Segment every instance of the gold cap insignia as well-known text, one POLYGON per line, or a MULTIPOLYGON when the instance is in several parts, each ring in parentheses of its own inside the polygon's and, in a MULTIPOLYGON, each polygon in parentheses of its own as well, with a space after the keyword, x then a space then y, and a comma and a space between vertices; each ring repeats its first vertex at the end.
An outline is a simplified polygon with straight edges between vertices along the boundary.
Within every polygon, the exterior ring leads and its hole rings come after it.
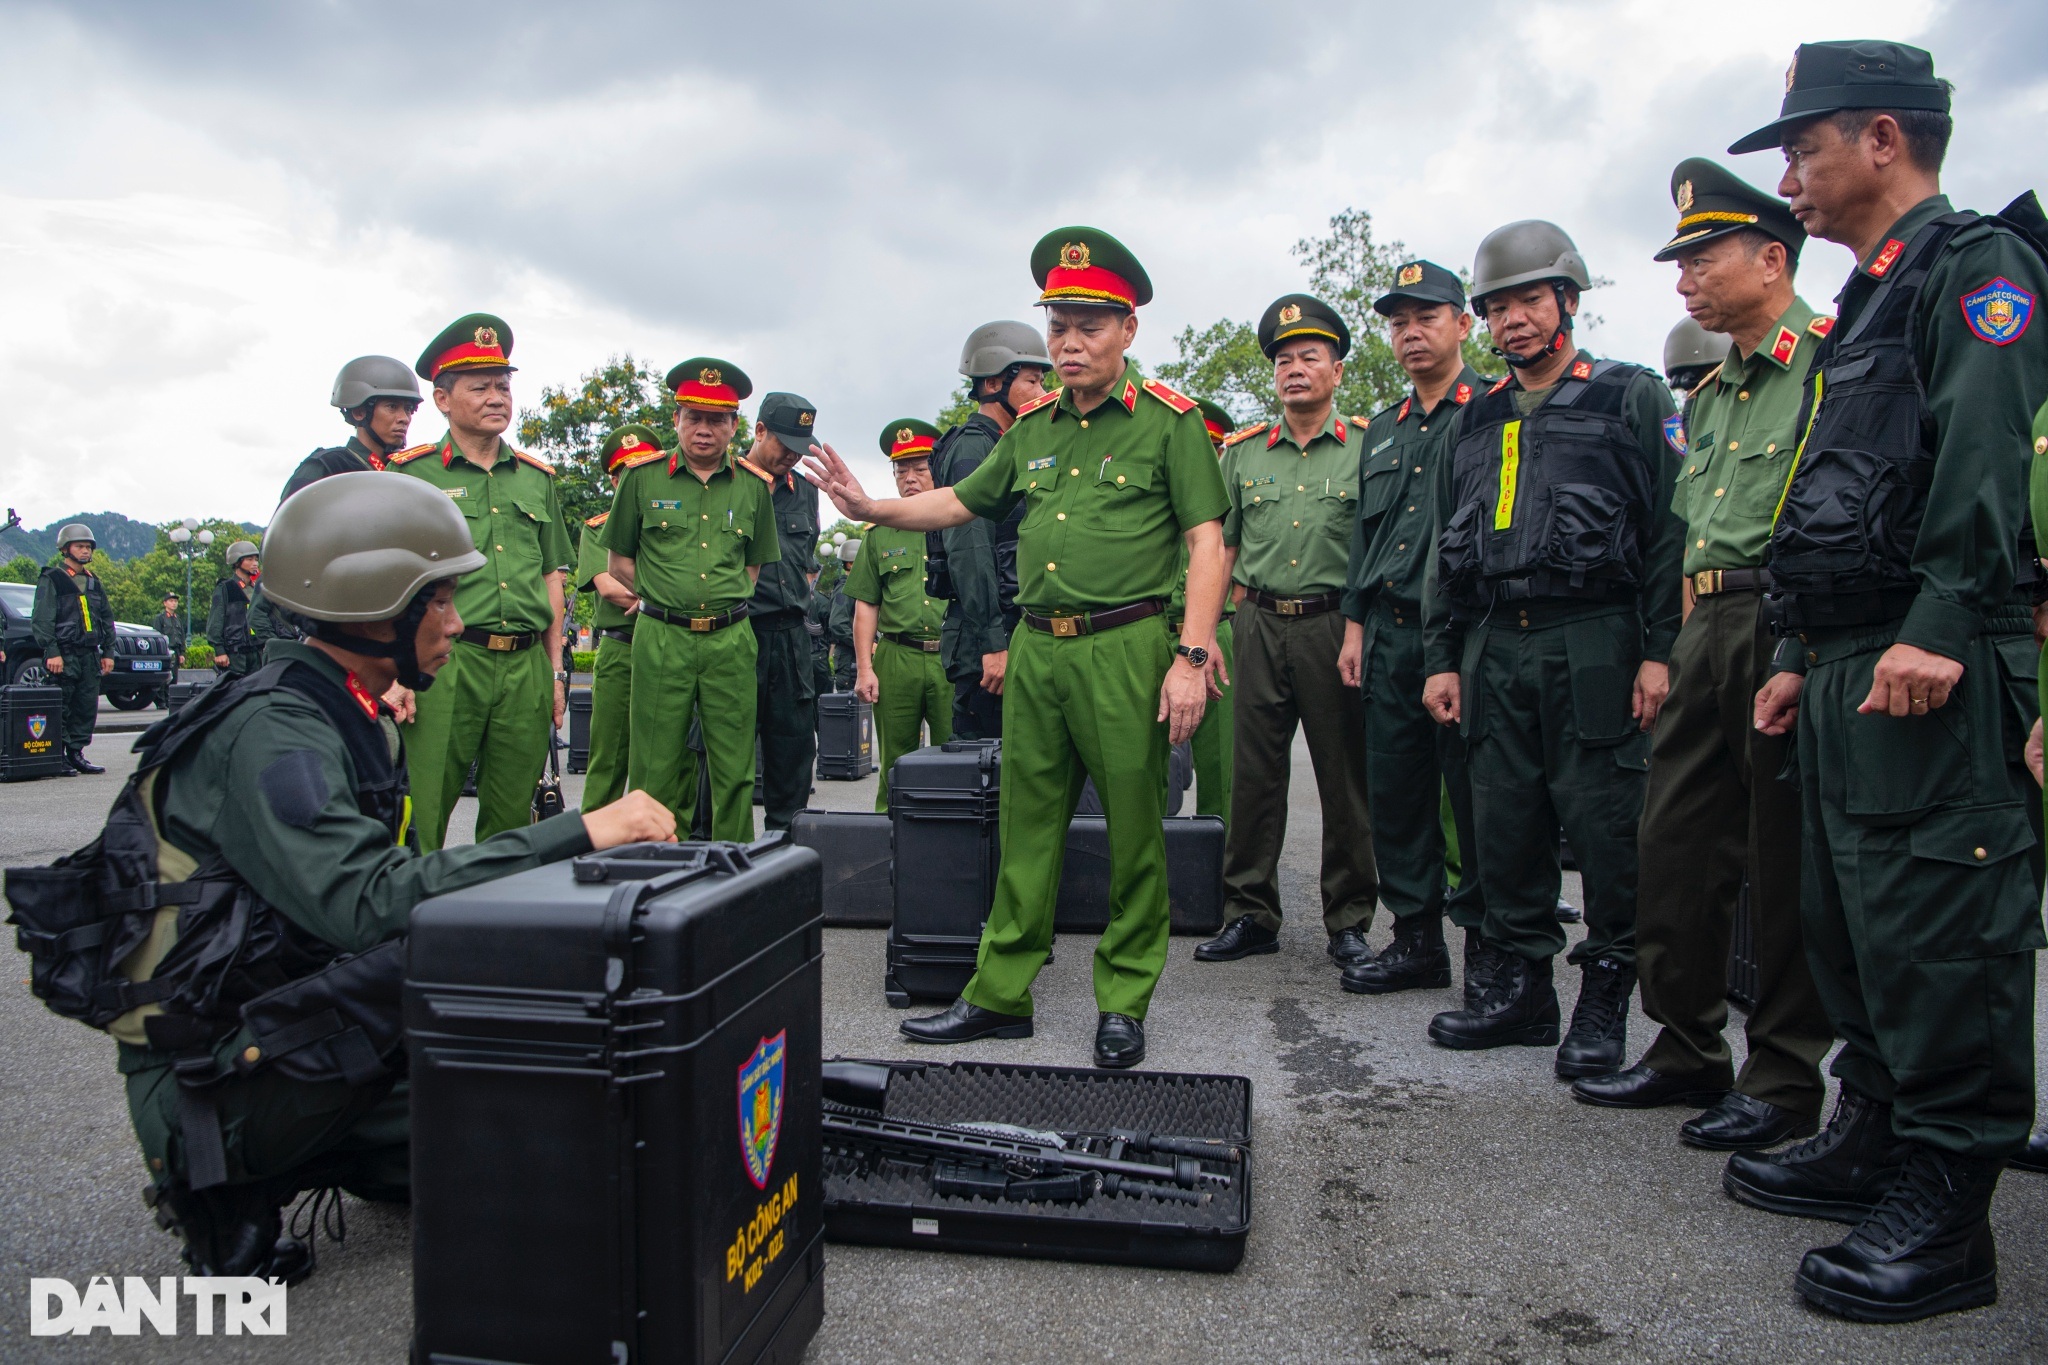
POLYGON ((1078 270, 1088 268, 1090 264, 1090 252, 1086 242, 1080 243, 1067 243, 1062 246, 1060 255, 1062 263, 1066 268, 1078 270))
POLYGON ((1423 277, 1423 269, 1420 263, 1412 263, 1401 268, 1397 278, 1397 287, 1406 287, 1420 283, 1423 277))
POLYGON ((474 333, 474 343, 481 347, 495 347, 499 345, 499 338, 495 329, 487 326, 479 326, 474 333))
POLYGON ((810 427, 813 423, 815 415, 813 412, 806 411, 798 414, 797 423, 800 427, 810 427))
POLYGON ((1785 92, 1790 93, 1794 87, 1796 76, 1798 54, 1796 48, 1792 60, 1788 65, 1785 76, 1785 92))
POLYGON ((1301 306, 1290 303, 1282 307, 1278 315, 1278 322, 1284 326, 1291 325, 1300 321, 1302 316, 1301 306))
POLYGON ((699 382, 706 386, 719 386, 722 382, 722 371, 714 367, 705 367, 700 369, 699 382))
POLYGON ((1689 212, 1694 202, 1694 189, 1691 180, 1685 180, 1680 183, 1676 197, 1676 207, 1681 214, 1689 212))
POLYGON ((896 434, 896 444, 901 445, 907 445, 914 439, 915 433, 911 428, 905 427, 899 429, 896 434))

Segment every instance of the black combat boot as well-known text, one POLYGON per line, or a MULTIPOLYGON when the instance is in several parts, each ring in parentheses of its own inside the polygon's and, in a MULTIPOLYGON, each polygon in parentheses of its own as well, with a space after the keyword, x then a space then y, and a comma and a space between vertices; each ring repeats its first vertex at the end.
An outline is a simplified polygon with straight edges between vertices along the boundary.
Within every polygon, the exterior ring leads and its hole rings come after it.
POLYGON ((1501 960, 1475 1008, 1436 1014, 1428 1028, 1429 1038, 1446 1047, 1464 1050, 1484 1049, 1510 1045, 1555 1046, 1559 1037, 1560 1011, 1552 980, 1552 959, 1533 960, 1502 951, 1501 960))
POLYGON ((74 772, 85 775, 102 774, 106 771, 104 767, 93 763, 85 757, 83 747, 67 748, 66 755, 67 763, 74 772))
POLYGON ((1365 935, 1364 925, 1343 929, 1329 936, 1327 954, 1342 967, 1347 969, 1372 960, 1374 956, 1365 935))
POLYGON ((144 1200, 154 1208, 157 1225, 178 1234, 184 1244, 183 1259, 196 1276, 244 1276, 281 1280, 288 1285, 300 1284, 313 1270, 313 1253, 306 1242, 284 1234, 281 1202, 265 1184, 221 1185, 195 1192, 179 1180, 145 1188, 144 1200))
POLYGON ((1463 978, 1464 1008, 1469 1011, 1476 1011, 1487 987, 1504 966, 1505 953, 1497 947, 1488 943, 1479 929, 1466 927, 1463 956, 1463 978))
POLYGON ((1555 1074, 1562 1079, 1608 1074, 1622 1069, 1625 1053, 1628 1010, 1636 979, 1635 970, 1603 957, 1582 967, 1583 978, 1571 1025, 1555 1059, 1555 1074))
POLYGON ((1393 941, 1374 959, 1344 968, 1340 984, 1347 993, 1380 994, 1419 988, 1441 988, 1450 986, 1451 971, 1441 915, 1417 915, 1396 920, 1393 941))
POLYGON ((1996 1249, 1987 1211, 2004 1161, 1996 1158, 1965 1157, 1912 1141, 1897 1177, 1881 1202, 1837 1245, 1807 1252, 1794 1283, 1804 1299, 1827 1311, 1862 1322, 1901 1322, 1988 1305, 1997 1299, 1996 1249))
POLYGON ((1730 1197, 1768 1211, 1856 1224, 1884 1198, 1905 1159, 1908 1145, 1893 1134, 1892 1107, 1843 1086, 1828 1125, 1814 1137, 1777 1152, 1738 1152, 1728 1160, 1722 1183, 1730 1197))

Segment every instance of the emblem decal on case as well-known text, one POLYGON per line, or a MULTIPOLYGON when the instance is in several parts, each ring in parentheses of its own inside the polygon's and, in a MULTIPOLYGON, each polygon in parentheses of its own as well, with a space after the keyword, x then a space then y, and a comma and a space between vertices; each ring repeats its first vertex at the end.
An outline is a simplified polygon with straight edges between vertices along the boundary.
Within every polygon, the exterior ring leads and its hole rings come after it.
POLYGON ((35 714, 27 717, 27 727, 31 739, 40 740, 43 736, 47 728, 47 715, 35 714))
POLYGON ((738 1118, 742 1153, 750 1180, 758 1188, 766 1188, 777 1145, 783 1112, 785 1077, 786 1030, 760 1040, 755 1050, 738 1069, 738 1118))

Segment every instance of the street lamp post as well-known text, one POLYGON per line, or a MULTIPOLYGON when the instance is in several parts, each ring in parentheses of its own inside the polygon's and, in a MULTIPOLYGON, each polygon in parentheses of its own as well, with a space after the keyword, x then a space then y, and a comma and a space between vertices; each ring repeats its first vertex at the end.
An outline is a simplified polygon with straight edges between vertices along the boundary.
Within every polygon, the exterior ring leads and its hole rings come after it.
MULTIPOLYGON (((197 519, 188 517, 167 533, 185 564, 185 633, 189 642, 192 633, 191 622, 193 584, 192 573, 193 558, 213 543, 214 537, 210 530, 200 529, 197 519)), ((176 662, 182 668, 182 659, 176 662)))

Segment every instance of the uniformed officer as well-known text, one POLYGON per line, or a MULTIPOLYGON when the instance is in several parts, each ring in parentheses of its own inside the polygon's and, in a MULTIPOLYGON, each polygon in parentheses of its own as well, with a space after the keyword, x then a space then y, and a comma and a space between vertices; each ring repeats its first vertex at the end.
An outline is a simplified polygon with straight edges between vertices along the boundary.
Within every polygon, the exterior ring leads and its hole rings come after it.
POLYGON ((175 594, 169 594, 164 598, 162 614, 151 623, 152 627, 165 636, 170 647, 174 669, 179 666, 185 651, 187 639, 186 621, 181 609, 181 599, 175 594))
MULTIPOLYGON (((567 573, 575 554, 564 526, 553 467, 502 439, 511 422, 512 331, 500 318, 479 312, 450 323, 422 352, 414 369, 431 384, 436 408, 448 419, 449 431, 439 443, 411 448, 389 459, 389 467, 426 481, 446 494, 462 512, 488 564, 462 578, 456 600, 467 627, 436 689, 418 703, 407 738, 417 826, 423 850, 438 849, 473 760, 476 765, 477 839, 529 823, 533 796, 566 704, 567 675, 561 656, 567 573)), ((399 698, 401 717, 410 700, 399 698)))
POLYGON ((38 577, 31 613, 32 630, 46 670, 63 694, 62 728, 67 764, 77 774, 98 774, 106 770, 84 758, 84 749, 91 743, 95 727, 101 677, 112 671, 116 634, 113 612, 100 579, 88 570, 97 541, 89 526, 72 522, 58 532, 58 561, 43 567, 38 577))
MULTIPOLYGON (((2044 528, 2048 528, 2048 402, 2035 413, 2031 432, 2033 457, 2029 478, 2030 519, 2035 530, 2037 555, 2048 556, 2048 545, 2040 544, 2044 528)), ((2048 691, 2048 677, 2037 679, 2037 714, 2024 752, 2035 787, 2043 789, 2043 804, 2048 806, 2048 743, 2044 738, 2040 710, 2048 710, 2048 702, 2039 693, 2048 691)), ((2036 1128, 2029 1136, 2023 1149, 2008 1160, 2010 1168, 2048 1174, 2048 1130, 2036 1128)), ((2036 646, 2048 647, 2048 622, 2037 613, 2036 646)))
POLYGON ((1837 300, 1838 321, 1820 348, 1769 550, 1772 604, 1785 633, 1754 711, 1765 734, 1796 732, 1805 846, 1802 915, 1808 962, 1841 1048, 1832 1064, 1842 1097, 1820 1136, 1777 1153, 1731 1157, 1723 1182, 1733 1196, 1764 1208, 1857 1223, 1840 1244, 1807 1253, 1795 1284, 1810 1303, 1855 1319, 1904 1320, 1993 1302, 1998 1289, 1989 1204, 2004 1160, 2023 1148, 2033 1110, 2034 951, 2044 946, 2025 792, 2007 762, 2008 727, 2015 724, 1990 629, 2012 595, 2031 417, 2048 395, 2048 330, 2029 326, 2048 280, 2038 248, 2000 221, 1954 210, 1938 186, 1950 130, 1949 92, 1926 51, 1886 41, 1800 45, 1778 119, 1730 147, 1733 153, 1783 146, 1787 166, 1778 187, 1808 234, 1849 246, 1859 263, 1837 300))
MULTIPOLYGON (((895 760, 920 746, 920 737, 928 726, 932 745, 952 739, 953 694, 939 651, 944 604, 926 595, 926 535, 879 525, 862 538, 859 554, 849 571, 846 593, 854 603, 855 694, 874 707, 875 731, 880 750, 876 811, 888 811, 888 779, 895 760)), ((890 460, 899 499, 910 499, 931 488, 930 456, 939 434, 933 425, 910 417, 886 424, 878 442, 890 460)))
POLYGON ((1450 962, 1442 931, 1445 912, 1464 930, 1465 986, 1470 1005, 1484 985, 1482 923, 1485 905, 1476 864, 1480 845, 1471 830, 1471 795, 1464 739, 1456 727, 1439 725, 1423 707, 1422 594, 1431 537, 1432 489, 1460 412, 1492 384, 1463 359, 1472 321, 1458 275, 1426 259, 1399 265, 1393 288, 1373 301, 1399 364, 1412 381, 1410 392, 1362 424, 1360 483, 1343 606, 1347 622, 1338 667, 1344 685, 1362 689, 1368 798, 1373 817, 1381 899, 1395 917, 1393 941, 1374 959, 1346 968, 1341 983, 1348 992, 1377 994, 1450 985, 1450 962), (1461 869, 1457 894, 1446 891, 1445 795, 1452 809, 1461 869))
POLYGON ((1667 421, 1669 443, 1684 454, 1675 505, 1687 521, 1684 566, 1692 606, 1671 653, 1671 689, 1657 723, 1640 837, 1642 858, 1660 869, 1639 891, 1637 941, 1643 1010, 1663 1029, 1635 1067, 1574 1082, 1574 1097, 1589 1103, 1636 1109, 1683 1102, 1708 1109, 1679 1129, 1690 1145, 1723 1150, 1767 1147, 1815 1131, 1825 1092, 1819 1066, 1833 1040, 1809 972, 1798 925, 1798 795, 1780 780, 1789 742, 1756 731, 1751 709, 1774 647, 1763 605, 1770 524, 1797 446, 1799 409, 1813 357, 1833 323, 1796 296, 1793 280, 1805 234, 1786 205, 1703 158, 1677 165, 1670 180, 1678 227, 1656 259, 1676 262, 1691 324, 1732 342, 1732 354, 1693 390, 1682 418, 1667 421), (1725 1039, 1728 960, 1736 903, 1745 875, 1759 990, 1745 1021, 1748 1054, 1738 1077, 1725 1039))
MULTIPOLYGON (((1234 641, 1233 622, 1237 606, 1226 591, 1216 630, 1217 654, 1222 663, 1215 676, 1221 695, 1211 699, 1189 744, 1196 782, 1196 814, 1229 820, 1232 796, 1233 750, 1234 641)), ((1235 424, 1229 411, 1211 399, 1196 400, 1213 448, 1220 461, 1235 424)), ((1169 607, 1168 629, 1177 639, 1186 612, 1186 562, 1169 607)))
POLYGON ((1474 1006, 1436 1016, 1430 1037, 1454 1049, 1557 1043, 1560 1019, 1551 962, 1565 941, 1556 919, 1559 825, 1578 858, 1585 890, 1587 935, 1570 955, 1584 973, 1569 1032, 1555 1058, 1560 1077, 1599 1074, 1621 1066, 1633 972, 1638 828, 1652 725, 1667 688, 1667 663, 1680 618, 1681 522, 1670 508, 1677 461, 1662 428, 1674 405, 1661 377, 1642 367, 1593 357, 1574 345, 1573 316, 1591 277, 1570 238, 1554 224, 1529 219, 1495 230, 1478 247, 1471 296, 1511 373, 1462 409, 1434 487, 1436 550, 1425 601, 1425 705, 1441 723, 1460 723, 1468 743, 1479 876, 1486 901, 1481 972, 1491 978, 1474 1006))
POLYGON ((300 463, 288 480, 280 496, 281 501, 317 479, 341 472, 384 469, 388 459, 405 447, 410 423, 422 400, 416 377, 404 362, 388 356, 372 355, 353 358, 337 374, 329 401, 354 431, 345 445, 316 450, 300 463))
MULTIPOLYGON (((283 1235, 280 1207, 299 1190, 339 1185, 362 1197, 403 1201, 409 1194, 407 1089, 403 1079, 360 1080, 354 1065, 316 1079, 323 1038, 309 1015, 291 1076, 271 1067, 239 1008, 253 994, 319 971, 340 954, 365 954, 405 933, 411 908, 421 899, 618 843, 674 837, 669 814, 643 796, 517 828, 471 846, 421 856, 408 846, 403 752, 397 732, 375 699, 397 680, 424 691, 444 668, 462 628, 453 575, 488 565, 458 509, 419 482, 352 473, 321 480, 276 510, 264 557, 280 601, 314 627, 313 639, 278 643, 257 676, 226 684, 150 733, 140 770, 155 774, 147 839, 164 882, 132 931, 138 946, 120 960, 109 1023, 160 1223, 180 1233, 193 1274, 274 1276, 294 1283, 312 1269, 306 1245, 283 1235)), ((384 1016, 396 1038, 400 956, 376 993, 337 977, 310 1009, 326 1008, 339 992, 353 1017, 384 1016)))
POLYGON ((255 635, 250 618, 255 588, 260 571, 257 545, 247 540, 238 540, 229 546, 224 559, 230 572, 217 582, 207 619, 206 634, 215 651, 214 666, 222 676, 240 676, 260 665, 263 641, 255 635))
MULTIPOLYGON (((811 591, 806 610, 806 628, 811 642, 814 691, 821 696, 833 692, 832 659, 832 643, 828 631, 832 602, 831 594, 824 590, 824 576, 822 566, 820 571, 809 576, 811 591)), ((836 565, 836 548, 828 542, 820 542, 817 553, 822 561, 829 554, 836 565)))
POLYGON ((844 515, 917 531, 962 524, 973 515, 1000 521, 1019 500, 1026 505, 1018 547, 1022 625, 1013 635, 1004 678, 1005 736, 1000 794, 1002 862, 973 977, 951 1010, 901 1025, 905 1035, 927 1043, 1031 1035, 1031 986, 1049 950, 1067 830, 1084 781, 1092 777, 1106 813, 1112 865, 1111 920, 1094 954, 1094 987, 1099 1013, 1094 1060, 1103 1067, 1134 1066, 1145 1054, 1142 1022, 1166 956, 1168 925, 1163 827, 1169 747, 1197 729, 1211 686, 1212 652, 1224 581, 1220 520, 1227 507, 1216 460, 1194 401, 1141 376, 1126 356, 1152 286, 1134 255, 1094 227, 1068 227, 1045 235, 1030 259, 1048 313, 1047 343, 1064 388, 1020 409, 1018 421, 975 472, 957 485, 898 500, 871 501, 830 447, 810 467, 844 515), (1178 645, 1164 626, 1183 543, 1188 549, 1187 611, 1178 645))
MULTIPOLYGON (((931 594, 948 600, 942 639, 942 657, 954 690, 953 733, 964 740, 1002 737, 1002 687, 1010 637, 1018 623, 1016 543, 1021 504, 999 523, 979 518, 928 536, 928 555, 936 554, 931 594)), ((945 432, 933 450, 932 473, 935 487, 951 487, 977 469, 1025 406, 1041 396, 1052 363, 1042 338, 1028 323, 997 320, 977 327, 964 342, 959 370, 968 380, 977 408, 966 420, 945 432)))
POLYGON ((762 566, 750 606, 750 620, 757 642, 757 713, 760 739, 763 824, 767 830, 787 829, 794 814, 808 804, 816 758, 817 710, 811 663, 811 638, 806 628, 810 576, 818 568, 813 549, 819 533, 818 491, 793 471, 816 438, 816 407, 797 394, 774 392, 764 395, 758 411, 754 443, 743 463, 770 481, 779 557, 762 566))
POLYGON ((675 423, 680 445, 665 458, 632 468, 621 481, 604 532, 611 574, 637 595, 640 604, 633 642, 634 687, 631 714, 632 781, 668 806, 687 827, 697 800, 697 770, 686 743, 692 719, 701 717, 711 800, 711 837, 744 842, 753 838, 752 796, 757 703, 756 638, 746 611, 763 566, 782 559, 769 480, 731 454, 740 401, 752 393, 751 380, 733 364, 713 357, 694 357, 672 368, 665 381, 679 403, 675 423))
POLYGON ((249 590, 249 603, 247 617, 249 633, 256 646, 259 657, 271 640, 300 638, 298 625, 266 596, 260 577, 249 590))
MULTIPOLYGON (((580 539, 575 588, 596 595, 591 621, 596 639, 589 728, 589 745, 583 801, 592 808, 608 804, 626 791, 630 753, 630 712, 632 688, 632 644, 638 600, 633 592, 611 574, 602 531, 610 516, 608 509, 587 519, 580 539)), ((641 423, 627 423, 607 435, 598 452, 615 490, 625 469, 663 456, 656 432, 641 423)))
POLYGON ((1268 305, 1258 326, 1258 345, 1271 363, 1283 417, 1233 436, 1222 461, 1230 508, 1222 526, 1234 598, 1244 609, 1234 628, 1233 805, 1224 862, 1226 928, 1194 950, 1197 961, 1228 961, 1276 951, 1282 913, 1277 874, 1286 821, 1292 745, 1297 727, 1305 731, 1322 804, 1321 899, 1329 955, 1344 967, 1371 957, 1365 938, 1379 893, 1365 779, 1364 717, 1360 693, 1338 677, 1338 658, 1345 632, 1341 606, 1351 528, 1357 509, 1360 431, 1333 408, 1351 335, 1336 310, 1309 295, 1289 294, 1268 305))
POLYGON ((840 566, 839 580, 830 598, 827 619, 827 636, 833 651, 832 687, 835 692, 845 693, 854 690, 857 674, 853 633, 854 603, 846 592, 851 565, 857 557, 861 540, 850 537, 839 544, 836 551, 840 566))
POLYGON ((1732 341, 1725 333, 1707 331, 1689 314, 1669 330, 1664 347, 1664 371, 1668 384, 1682 400, 1689 395, 1727 359, 1732 341))

